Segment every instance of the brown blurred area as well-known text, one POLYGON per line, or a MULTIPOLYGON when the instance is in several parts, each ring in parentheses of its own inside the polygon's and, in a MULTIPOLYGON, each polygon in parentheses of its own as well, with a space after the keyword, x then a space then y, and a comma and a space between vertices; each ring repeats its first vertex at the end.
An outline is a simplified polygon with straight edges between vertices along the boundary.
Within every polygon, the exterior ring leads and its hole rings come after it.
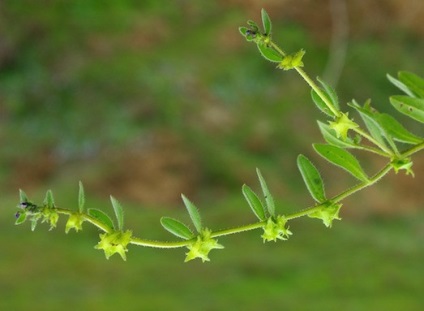
MULTIPOLYGON (((13 191, 17 188, 34 189, 67 175, 76 182, 82 178, 87 188, 101 195, 113 194, 123 199, 136 201, 143 205, 179 204, 181 193, 196 196, 209 182, 209 169, 205 169, 202 154, 193 140, 185 138, 171 126, 160 125, 151 127, 119 147, 106 140, 102 145, 85 155, 62 156, 57 150, 56 142, 45 142, 28 151, 22 144, 22 153, 17 150, 9 152, 3 143, 8 140, 0 132, 0 142, 4 153, 13 155, 3 157, 8 170, 2 185, 4 191, 13 191)), ((260 20, 260 8, 266 7, 277 27, 279 21, 290 22, 301 26, 312 39, 314 44, 329 48, 334 30, 333 23, 337 11, 332 13, 332 1, 317 0, 224 0, 220 0, 211 8, 220 12, 233 11, 236 17, 232 17, 232 22, 224 21, 218 36, 214 37, 219 46, 218 53, 241 53, 254 47, 246 44, 234 30, 248 19, 260 20)), ((392 35, 394 26, 416 37, 424 36, 424 2, 415 0, 346 0, 347 16, 343 17, 348 21, 348 50, 351 42, 366 37, 377 41, 392 35)), ((145 51, 171 47, 176 35, 185 37, 185 33, 175 32, 174 25, 158 10, 115 36, 104 36, 94 33, 86 36, 83 42, 92 59, 105 59, 122 51, 145 51)), ((237 112, 222 105, 209 89, 207 78, 191 75, 185 77, 183 72, 175 83, 185 83, 184 96, 199 104, 201 111, 184 120, 209 133, 204 139, 229 135, 235 128, 237 112)), ((401 205, 406 209, 414 208, 424 201, 424 195, 421 189, 424 182, 424 157, 416 157, 415 178, 391 175, 386 181, 358 195, 364 205, 372 205, 376 211, 393 212, 401 205)), ((3 24, 11 21, 2 17, 8 14, 7 5, 0 3, 0 42, 0 72, 13 66, 31 36, 43 36, 48 39, 48 29, 35 23, 25 28, 27 32, 20 35, 20 40, 11 40, 7 32, 12 26, 3 24)), ((228 167, 230 183, 239 184, 250 180, 254 183, 255 164, 237 167, 238 159, 229 155, 229 160, 222 162, 228 167)), ((203 26, 201 16, 205 14, 201 5, 181 0, 180 7, 185 25, 180 25, 180 29, 203 26)), ((140 116, 141 121, 149 121, 157 112, 155 94, 136 93, 143 104, 139 106, 132 104, 128 113, 140 116)), ((267 136, 271 130, 261 126, 242 144, 247 152, 266 152, 270 142, 267 136)), ((72 57, 66 64, 54 63, 57 80, 66 80, 65 74, 86 61, 79 59, 81 55, 76 45, 74 53, 64 53, 72 57)), ((9 118, 9 111, 0 92, 0 123, 9 118)), ((272 182, 285 191, 290 191, 283 185, 288 180, 279 180, 275 175, 272 182)), ((213 174, 216 189, 220 189, 220 174, 213 174)), ((330 173, 329 189, 333 182, 337 183, 337 173, 330 173)), ((158 70, 156 80, 170 73, 158 70)), ((37 96, 36 91, 29 91, 28 97, 37 96)), ((217 65, 206 61, 204 67, 217 65)), ((93 128, 96 128, 96 116, 93 116, 93 128)), ((190 53, 185 64, 190 67, 190 53)), ((281 86, 280 91, 283 97, 286 90, 281 86)), ((265 70, 272 70, 264 61, 265 70)), ((221 143, 212 139, 209 144, 221 143)), ((226 148, 218 145, 215 149, 226 148)), ((228 79, 226 83, 236 83, 228 79)), ((47 5, 51 1, 42 1, 47 5)), ((32 135, 38 135, 35 129, 32 135)))

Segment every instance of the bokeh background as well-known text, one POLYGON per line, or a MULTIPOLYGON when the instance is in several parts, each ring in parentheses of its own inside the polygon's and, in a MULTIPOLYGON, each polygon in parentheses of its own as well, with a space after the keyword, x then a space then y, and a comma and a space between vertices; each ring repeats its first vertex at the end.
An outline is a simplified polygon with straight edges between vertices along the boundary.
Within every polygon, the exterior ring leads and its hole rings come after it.
MULTIPOLYGON (((354 180, 337 169, 327 165, 312 152, 311 143, 322 141, 315 120, 323 117, 311 103, 308 88, 294 72, 281 72, 259 56, 256 47, 247 43, 237 31, 249 18, 260 22, 260 9, 264 6, 273 20, 275 40, 287 51, 306 50, 305 69, 313 76, 322 76, 336 87, 343 105, 354 97, 360 103, 371 97, 379 110, 395 114, 386 97, 399 93, 386 79, 386 74, 396 75, 398 70, 409 70, 423 76, 424 34, 424 2, 414 0, 256 0, 178 1, 0 0, 0 240, 0 309, 5 310, 272 310, 317 310, 342 308, 348 310, 423 310, 424 240, 424 156, 415 156, 415 178, 391 175, 376 186, 346 200, 341 215, 344 219, 329 230, 318 221, 306 218, 290 223, 294 236, 285 242, 263 244, 258 231, 220 239, 227 249, 211 252, 211 263, 192 262, 183 264, 185 250, 156 250, 130 246, 127 263, 115 256, 106 261, 102 252, 93 249, 99 236, 96 229, 85 226, 83 232, 63 234, 65 219, 61 219, 57 229, 50 231, 43 223, 32 233, 28 224, 18 227, 13 224, 19 187, 34 201, 41 202, 46 190, 52 189, 58 206, 76 208, 78 181, 84 182, 88 206, 112 211, 108 198, 111 193, 122 202, 126 211, 126 225, 139 236, 164 240, 170 237, 160 226, 159 218, 165 215, 188 220, 179 196, 183 192, 199 206, 208 228, 219 229, 255 221, 239 190, 244 182, 258 190, 255 168, 259 167, 268 181, 282 213, 301 209, 312 204, 295 165, 298 153, 306 154, 321 168, 328 194, 335 194, 353 184, 354 180)), ((370 173, 377 171, 384 162, 358 153, 370 173)), ((406 126, 421 136, 424 130, 410 121, 406 126)))

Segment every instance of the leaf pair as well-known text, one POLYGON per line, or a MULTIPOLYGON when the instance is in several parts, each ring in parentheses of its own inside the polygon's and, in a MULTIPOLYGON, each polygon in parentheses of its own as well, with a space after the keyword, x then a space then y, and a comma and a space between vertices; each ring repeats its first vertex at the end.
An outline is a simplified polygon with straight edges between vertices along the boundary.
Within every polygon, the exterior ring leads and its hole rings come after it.
POLYGON ((258 219, 262 221, 266 220, 268 216, 275 217, 275 205, 274 200, 270 192, 265 180, 262 175, 259 169, 256 169, 257 173, 265 200, 265 206, 261 201, 258 196, 249 186, 245 185, 242 186, 242 192, 252 211, 258 219))
MULTIPOLYGON (((107 227, 112 230, 112 229, 118 231, 123 231, 124 223, 124 214, 123 209, 121 205, 118 200, 117 200, 111 195, 110 198, 114 211, 117 221, 116 226, 110 216, 101 210, 92 208, 88 209, 88 215, 98 220, 107 227)), ((80 189, 79 206, 81 211, 85 201, 83 198, 83 189, 80 183, 80 189)))
MULTIPOLYGON (((397 152, 397 148, 395 141, 411 144, 416 144, 422 142, 422 138, 410 132, 399 122, 393 117, 385 113, 380 113, 378 112, 370 106, 370 101, 367 101, 362 108, 355 100, 349 105, 355 109, 360 115, 372 137, 382 145, 387 147, 387 143, 393 151, 397 152)), ((407 97, 409 99, 413 99, 408 97, 407 97)))
POLYGON ((256 43, 259 51, 262 56, 267 60, 273 62, 279 63, 283 60, 283 56, 277 51, 270 46, 271 35, 272 31, 272 23, 270 18, 266 11, 262 9, 261 13, 263 28, 263 32, 259 31, 259 26, 253 21, 249 20, 247 23, 249 27, 239 27, 240 33, 245 37, 247 41, 252 41, 256 43))
MULTIPOLYGON (((317 81, 321 84, 322 88, 320 88, 321 91, 329 102, 330 102, 337 111, 340 110, 338 97, 334 89, 328 84, 321 79, 322 78, 317 77, 317 81)), ((312 89, 311 92, 311 96, 313 101, 319 110, 326 114, 327 115, 332 118, 336 117, 333 112, 328 106, 326 102, 320 97, 316 91, 312 89)))
MULTIPOLYGON (((368 181, 368 177, 360 165, 357 159, 349 152, 339 147, 325 144, 314 144, 313 147, 317 153, 329 162, 343 169, 361 181, 366 182, 368 181)), ((318 170, 310 160, 305 155, 299 155, 297 159, 297 164, 307 188, 314 200, 318 203, 322 203, 327 201, 323 180, 318 170)))
POLYGON ((398 73, 398 79, 391 77, 393 76, 387 75, 390 82, 391 82, 397 87, 409 96, 399 95, 390 97, 390 101, 393 106, 401 113, 419 122, 424 123, 424 80, 418 76, 414 74, 409 72, 402 71, 398 73))
MULTIPOLYGON (((162 217, 160 221, 162 226, 168 231, 178 237, 188 240, 196 237, 189 227, 180 221, 170 217, 162 217)), ((196 231, 200 234, 203 228, 201 219, 200 214, 196 206, 186 197, 182 194, 182 198, 196 231)))

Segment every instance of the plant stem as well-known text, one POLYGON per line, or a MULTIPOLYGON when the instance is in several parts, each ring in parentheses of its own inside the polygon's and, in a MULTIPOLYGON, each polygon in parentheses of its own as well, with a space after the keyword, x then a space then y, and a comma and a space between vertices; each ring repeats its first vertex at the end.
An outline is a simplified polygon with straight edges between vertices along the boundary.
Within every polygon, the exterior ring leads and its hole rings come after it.
MULTIPOLYGON (((323 101, 330 110, 334 115, 335 117, 339 117, 340 116, 340 112, 335 108, 331 102, 325 95, 322 91, 316 84, 307 74, 304 70, 297 66, 293 68, 299 73, 299 74, 307 83, 317 94, 323 101)), ((286 57, 286 53, 276 44, 272 41, 271 40, 270 44, 278 53, 284 57, 286 57)))
POLYGON ((383 151, 384 151, 384 154, 379 153, 385 157, 389 157, 393 156, 393 152, 384 145, 375 140, 375 139, 360 128, 353 128, 352 130, 362 136, 375 145, 383 151))

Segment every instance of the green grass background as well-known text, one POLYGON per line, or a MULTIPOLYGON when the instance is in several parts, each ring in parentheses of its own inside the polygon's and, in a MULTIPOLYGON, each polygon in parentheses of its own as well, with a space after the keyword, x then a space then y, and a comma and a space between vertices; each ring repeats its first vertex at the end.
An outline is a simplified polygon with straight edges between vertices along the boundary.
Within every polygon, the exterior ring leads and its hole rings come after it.
MULTIPOLYGON (((130 246, 127 263, 114 255, 109 261, 94 246, 99 238, 97 230, 86 225, 83 232, 64 234, 65 219, 61 218, 57 229, 50 231, 43 223, 32 233, 28 223, 17 228, 13 223, 19 188, 23 188, 32 200, 41 203, 45 190, 52 189, 59 207, 76 207, 78 180, 86 184, 87 206, 112 211, 108 198, 111 193, 122 202, 126 211, 126 225, 138 236, 155 239, 168 239, 169 235, 160 227, 159 218, 165 215, 188 220, 178 194, 183 191, 198 205, 208 228, 221 229, 255 221, 239 191, 244 181, 258 190, 254 168, 260 167, 274 193, 281 213, 298 210, 312 204, 294 164, 298 152, 311 156, 322 169, 328 192, 334 194, 351 185, 353 181, 314 156, 310 144, 321 140, 314 119, 323 117, 311 104, 308 89, 294 73, 275 70, 273 65, 261 59, 255 47, 243 41, 237 30, 248 19, 259 20, 261 7, 265 7, 274 21, 275 38, 288 51, 306 48, 305 65, 311 76, 321 75, 327 62, 331 27, 328 1, 247 1, 47 1, 42 5, 38 2, 5 0, 0 7, 0 144, 0 240, 0 310, 8 310, 280 310, 315 310, 332 309, 355 310, 422 310, 424 237, 422 191, 424 166, 417 160, 414 179, 391 175, 386 180, 346 201, 341 221, 328 230, 316 219, 299 219, 289 224, 294 234, 289 241, 263 244, 258 231, 218 239, 226 249, 211 251, 211 263, 184 262, 184 250, 158 250, 130 246)), ((337 87, 342 104, 354 98, 361 102, 371 97, 378 110, 393 113, 386 97, 397 92, 386 80, 385 73, 395 75, 399 69, 410 70, 422 75, 423 29, 402 11, 401 0, 388 3, 349 1, 350 34, 345 65, 337 87)), ((382 164, 365 157, 364 164, 372 173, 382 164)), ((423 136, 422 128, 411 122, 407 126, 423 136)))

